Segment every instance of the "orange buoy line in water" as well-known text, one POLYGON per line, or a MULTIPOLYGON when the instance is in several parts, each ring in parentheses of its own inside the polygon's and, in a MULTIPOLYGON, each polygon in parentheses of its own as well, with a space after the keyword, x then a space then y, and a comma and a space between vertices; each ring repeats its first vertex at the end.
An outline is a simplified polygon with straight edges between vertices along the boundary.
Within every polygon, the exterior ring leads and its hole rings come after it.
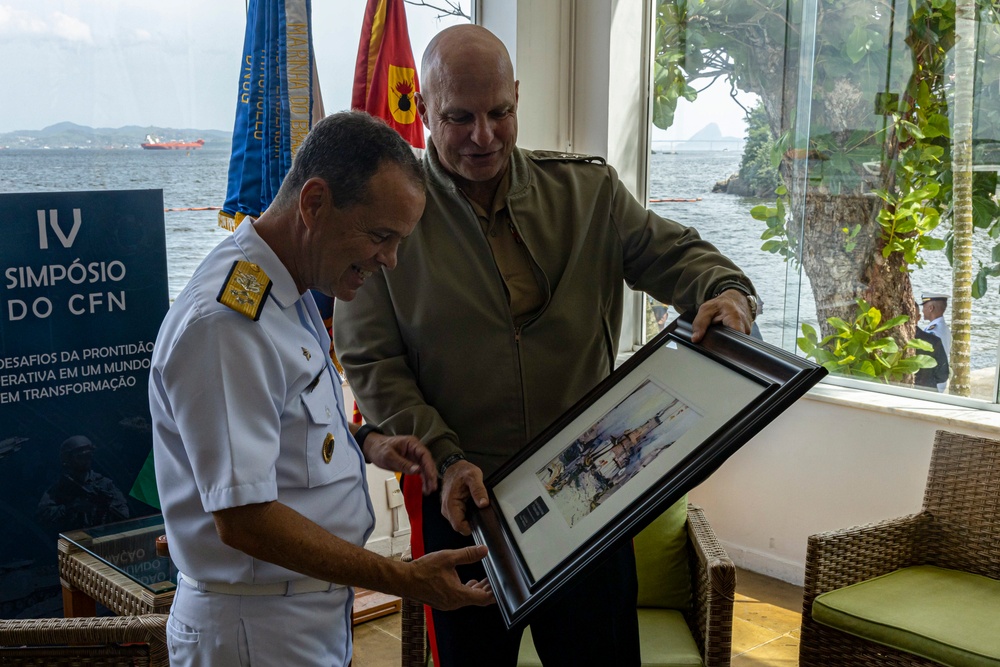
POLYGON ((654 198, 647 200, 651 203, 668 203, 677 202, 684 203, 697 202, 702 201, 702 198, 654 198))
POLYGON ((167 212, 190 211, 200 211, 217 210, 221 210, 221 207, 217 206, 209 206, 205 207, 197 207, 175 208, 165 208, 164 211, 167 212))

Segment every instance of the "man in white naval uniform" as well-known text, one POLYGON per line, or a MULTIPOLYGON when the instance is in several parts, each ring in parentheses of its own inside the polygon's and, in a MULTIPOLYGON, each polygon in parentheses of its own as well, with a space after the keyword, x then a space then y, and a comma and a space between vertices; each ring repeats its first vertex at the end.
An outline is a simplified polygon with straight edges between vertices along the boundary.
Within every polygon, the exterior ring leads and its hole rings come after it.
MULTIPOLYGON (((952 339, 949 327, 944 317, 948 301, 948 295, 940 293, 922 293, 920 302, 922 317, 929 322, 924 331, 937 337, 941 340, 945 355, 950 356, 952 339)), ((945 392, 948 381, 937 383, 938 392, 945 392)))
POLYGON ((421 169, 405 141, 383 123, 361 113, 344 112, 322 119, 304 140, 273 204, 256 220, 248 219, 204 260, 165 317, 153 353, 150 384, 156 475, 171 556, 181 574, 167 629, 171 665, 346 665, 352 657, 350 622, 354 585, 411 597, 443 609, 494 603, 487 582, 460 582, 454 566, 481 560, 485 547, 439 552, 408 564, 381 557, 362 548, 375 523, 364 474, 366 460, 387 469, 422 474, 426 493, 436 488, 436 473, 428 450, 413 436, 389 437, 365 426, 351 435, 339 379, 329 357, 330 341, 309 289, 350 301, 371 272, 395 267, 397 246, 415 227, 425 202, 421 169))

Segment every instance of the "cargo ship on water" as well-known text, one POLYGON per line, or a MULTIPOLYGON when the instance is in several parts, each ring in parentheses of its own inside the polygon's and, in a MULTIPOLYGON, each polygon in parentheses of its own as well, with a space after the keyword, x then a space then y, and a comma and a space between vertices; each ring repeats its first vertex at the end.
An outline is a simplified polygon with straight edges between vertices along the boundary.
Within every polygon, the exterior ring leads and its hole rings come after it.
POLYGON ((189 150, 202 148, 205 143, 203 139, 198 139, 192 142, 174 141, 163 141, 151 135, 146 135, 146 142, 140 144, 142 148, 148 150, 189 150))

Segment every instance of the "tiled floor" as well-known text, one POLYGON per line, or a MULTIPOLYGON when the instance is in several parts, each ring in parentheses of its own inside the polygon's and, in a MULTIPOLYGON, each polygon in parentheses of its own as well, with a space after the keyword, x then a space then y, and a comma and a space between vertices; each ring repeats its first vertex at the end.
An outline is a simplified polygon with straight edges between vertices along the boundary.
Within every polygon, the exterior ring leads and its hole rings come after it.
MULTIPOLYGON (((798 662, 798 645, 802 590, 798 587, 751 572, 738 570, 737 595, 734 608, 733 656, 732 667, 795 667, 798 662)), ((355 627, 355 650, 354 667, 398 667, 400 663, 400 614, 396 613, 355 627)))
POLYGON ((794 667, 798 665, 798 646, 800 630, 802 595, 802 588, 744 570, 739 570, 737 576, 737 592, 734 609, 733 654, 732 667, 794 667))

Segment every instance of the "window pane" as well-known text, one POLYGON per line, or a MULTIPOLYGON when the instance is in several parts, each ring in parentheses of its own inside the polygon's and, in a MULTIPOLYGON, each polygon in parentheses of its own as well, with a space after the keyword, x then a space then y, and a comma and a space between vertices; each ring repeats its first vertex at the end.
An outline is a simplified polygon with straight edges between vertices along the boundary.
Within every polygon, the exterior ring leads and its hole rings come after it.
POLYGON ((658 3, 653 101, 655 124, 651 176, 653 197, 685 197, 685 178, 703 177, 711 182, 739 173, 724 186, 728 193, 703 196, 695 213, 676 207, 662 213, 695 226, 747 271, 767 304, 759 325, 767 340, 825 363, 832 372, 913 392, 915 378, 929 397, 938 395, 937 381, 950 394, 994 402, 1000 315, 997 188, 1000 79, 998 14, 989 3, 882 2, 811 0, 802 4, 668 1, 658 3), (726 166, 721 145, 704 142, 723 133, 711 124, 719 113, 749 118, 742 154, 726 166), (933 378, 932 341, 917 343, 917 324, 932 334, 951 329, 941 348, 951 366, 951 378, 933 378), (922 309, 917 302, 921 296, 941 295, 922 309), (947 303, 942 321, 932 309, 947 303), (730 172, 718 177, 714 165, 730 172))

